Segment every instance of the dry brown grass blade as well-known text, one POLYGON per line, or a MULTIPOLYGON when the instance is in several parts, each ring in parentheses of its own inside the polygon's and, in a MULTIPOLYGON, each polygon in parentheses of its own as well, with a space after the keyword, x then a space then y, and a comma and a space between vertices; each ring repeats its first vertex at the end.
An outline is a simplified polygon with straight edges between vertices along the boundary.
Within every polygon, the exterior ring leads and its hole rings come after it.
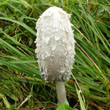
POLYGON ((90 60, 92 62, 99 72, 101 72, 100 68, 99 68, 92 58, 88 55, 86 51, 76 42, 76 44, 83 52, 90 60))
POLYGON ((27 100, 31 98, 29 97, 32 97, 32 95, 28 95, 25 99, 25 100, 21 102, 22 103, 18 106, 18 110, 25 102, 29 101, 27 100))

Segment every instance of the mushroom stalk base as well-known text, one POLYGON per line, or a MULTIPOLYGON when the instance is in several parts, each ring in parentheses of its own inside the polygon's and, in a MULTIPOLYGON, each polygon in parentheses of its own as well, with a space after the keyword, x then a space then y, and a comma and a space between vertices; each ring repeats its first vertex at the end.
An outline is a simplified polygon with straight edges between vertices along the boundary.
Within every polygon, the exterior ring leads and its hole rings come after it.
POLYGON ((65 103, 69 105, 68 101, 67 101, 65 87, 64 82, 56 82, 56 87, 57 95, 58 103, 60 104, 65 103))

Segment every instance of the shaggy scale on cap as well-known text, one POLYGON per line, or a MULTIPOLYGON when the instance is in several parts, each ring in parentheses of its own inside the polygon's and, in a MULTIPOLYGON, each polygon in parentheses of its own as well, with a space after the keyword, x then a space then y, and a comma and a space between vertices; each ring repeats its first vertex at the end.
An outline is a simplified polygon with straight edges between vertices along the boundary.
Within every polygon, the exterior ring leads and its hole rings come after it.
POLYGON ((70 14, 68 14, 60 8, 56 7, 50 7, 41 15, 36 24, 37 33, 36 35, 37 37, 35 41, 36 45, 37 48, 36 48, 35 52, 38 59, 38 62, 41 74, 45 80, 50 81, 65 81, 69 80, 71 74, 72 66, 74 61, 75 49, 75 42, 72 29, 71 27, 70 18, 70 14))

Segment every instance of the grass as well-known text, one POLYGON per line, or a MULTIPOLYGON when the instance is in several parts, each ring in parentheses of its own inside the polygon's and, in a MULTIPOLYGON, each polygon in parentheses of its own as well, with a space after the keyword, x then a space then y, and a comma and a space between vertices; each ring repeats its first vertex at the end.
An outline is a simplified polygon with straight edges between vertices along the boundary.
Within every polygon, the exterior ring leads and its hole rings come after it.
POLYGON ((57 108, 57 110, 71 110, 69 109, 76 110, 110 110, 110 4, 109 0, 48 0, 1 0, 0 3, 0 108, 4 110, 17 110, 19 107, 19 110, 32 110, 36 109, 45 110, 53 110, 57 108), (54 5, 62 8, 69 13, 73 14, 71 20, 73 31, 74 29, 74 34, 76 41, 76 52, 74 68, 72 71, 73 73, 70 80, 66 84, 67 95, 71 108, 65 105, 61 105, 58 109, 56 104, 57 102, 55 90, 55 84, 46 84, 41 78, 39 74, 38 64, 36 60, 34 51, 35 47, 34 41, 36 36, 35 24, 37 20, 44 10, 51 6, 55 6, 54 5))

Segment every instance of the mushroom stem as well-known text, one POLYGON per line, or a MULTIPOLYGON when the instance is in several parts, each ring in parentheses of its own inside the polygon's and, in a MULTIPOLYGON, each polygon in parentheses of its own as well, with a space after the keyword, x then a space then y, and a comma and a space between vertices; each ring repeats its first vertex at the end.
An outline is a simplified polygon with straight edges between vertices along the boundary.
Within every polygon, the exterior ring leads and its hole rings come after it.
POLYGON ((57 95, 58 103, 60 104, 65 103, 69 105, 68 101, 67 101, 65 87, 64 82, 56 82, 56 87, 57 95))

